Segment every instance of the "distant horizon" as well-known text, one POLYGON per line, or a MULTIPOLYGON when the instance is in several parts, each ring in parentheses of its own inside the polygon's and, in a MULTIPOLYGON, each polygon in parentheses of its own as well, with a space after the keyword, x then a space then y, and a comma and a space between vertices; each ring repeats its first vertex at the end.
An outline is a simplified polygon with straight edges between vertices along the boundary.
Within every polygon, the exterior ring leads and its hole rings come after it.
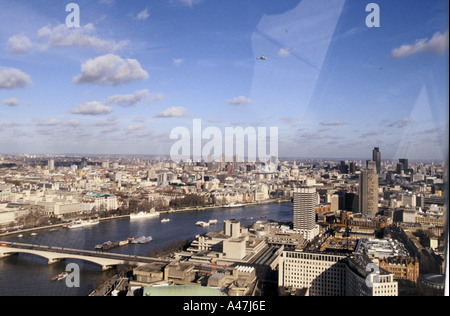
MULTIPOLYGON (((101 157, 109 158, 107 157, 116 158, 124 158, 128 157, 133 158, 159 158, 170 159, 170 155, 158 154, 95 154, 65 153, 52 154, 44 153, 0 153, 0 157, 5 156, 23 156, 28 155, 35 156, 38 158, 81 158, 103 158, 101 157)), ((360 161, 364 162, 373 160, 369 157, 363 158, 348 157, 344 158, 334 157, 298 157, 280 156, 277 158, 281 161, 292 160, 308 160, 339 161, 360 161)), ((400 159, 408 159, 409 163, 420 162, 434 162, 445 163, 449 160, 447 159, 442 160, 438 159, 410 159, 406 157, 397 159, 387 158, 382 158, 381 161, 386 162, 392 161, 393 162, 397 161, 400 159)), ((202 160, 196 160, 192 159, 193 162, 199 162, 202 160)), ((259 161, 259 160, 255 163, 263 163, 266 161, 259 161)), ((219 160, 214 160, 214 162, 219 162, 219 160)), ((226 162, 230 162, 230 160, 226 160, 226 162)), ((245 160, 244 163, 248 163, 245 160)), ((203 159, 205 162, 207 161, 203 159)))

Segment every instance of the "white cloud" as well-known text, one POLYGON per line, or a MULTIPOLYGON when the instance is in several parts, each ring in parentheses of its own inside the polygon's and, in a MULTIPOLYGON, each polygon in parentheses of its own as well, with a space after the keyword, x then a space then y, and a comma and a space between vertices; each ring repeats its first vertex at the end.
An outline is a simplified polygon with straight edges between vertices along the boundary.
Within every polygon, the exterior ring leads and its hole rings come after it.
POLYGON ((114 4, 114 0, 100 0, 99 3, 101 4, 105 4, 109 6, 112 6, 110 5, 114 4))
POLYGON ((44 26, 38 30, 38 40, 43 43, 43 48, 46 49, 49 47, 68 47, 75 46, 83 48, 93 49, 100 52, 115 52, 120 50, 130 42, 124 41, 117 42, 110 40, 103 40, 93 35, 95 32, 95 27, 91 22, 85 25, 77 28, 68 28, 65 24, 61 24, 52 28, 51 26, 44 26))
POLYGON ((184 61, 184 59, 173 59, 173 64, 176 66, 180 66, 184 61))
POLYGON ((138 105, 141 101, 145 100, 149 102, 152 102, 164 99, 162 94, 153 95, 149 96, 149 92, 147 89, 143 89, 145 90, 135 91, 134 93, 127 95, 116 95, 108 97, 106 103, 111 104, 115 104, 124 107, 133 107, 138 105))
POLYGON ((137 20, 145 20, 151 15, 148 13, 148 9, 146 7, 146 9, 138 13, 136 17, 137 20))
POLYGON ((439 32, 435 33, 431 39, 426 38, 418 40, 415 44, 411 45, 403 45, 400 47, 393 50, 391 54, 392 58, 402 58, 411 55, 419 53, 427 53, 437 55, 444 55, 448 51, 449 43, 449 31, 447 30, 443 35, 439 32))
POLYGON ((91 115, 104 115, 112 112, 113 110, 112 108, 100 102, 96 101, 90 101, 92 102, 87 102, 83 103, 79 106, 71 111, 72 114, 91 115))
POLYGON ((145 125, 143 124, 135 124, 133 125, 129 125, 125 127, 125 131, 130 132, 140 131, 145 129, 145 125))
POLYGON ((64 121, 60 121, 59 119, 53 118, 45 121, 41 121, 37 122, 37 126, 44 127, 54 127, 58 126, 77 127, 81 125, 81 123, 80 122, 76 120, 64 121))
POLYGON ((325 126, 336 126, 344 125, 348 124, 342 121, 324 121, 320 123, 320 125, 325 126))
POLYGON ((12 107, 20 105, 20 100, 17 98, 13 97, 13 98, 4 99, 3 102, 3 104, 8 106, 12 107))
POLYGON ((20 88, 32 83, 32 82, 29 76, 23 72, 15 68, 10 68, 0 67, 0 90, 3 89, 9 89, 20 88))
POLYGON ((398 120, 394 122, 389 124, 388 126, 391 127, 396 127, 401 128, 405 127, 414 121, 407 117, 398 120))
POLYGON ((329 137, 325 135, 321 135, 320 133, 309 132, 305 132, 307 133, 303 133, 300 137, 302 138, 311 139, 328 139, 329 137))
POLYGON ((8 50, 15 54, 28 54, 29 50, 32 46, 31 42, 28 37, 19 35, 15 35, 17 36, 13 36, 8 39, 7 46, 8 50))
POLYGON ((125 107, 130 107, 135 106, 140 102, 142 101, 143 97, 147 96, 149 92, 145 89, 140 91, 136 91, 132 94, 126 95, 116 95, 108 97, 106 103, 110 104, 114 104, 125 107))
POLYGON ((80 126, 82 124, 79 121, 75 120, 71 120, 69 121, 63 122, 63 126, 76 127, 80 126))
POLYGON ((82 124, 76 120, 62 121, 56 118, 52 118, 50 119, 36 122, 36 128, 35 133, 46 137, 46 144, 50 139, 57 140, 66 140, 72 136, 76 136, 78 140, 81 137, 90 137, 91 135, 88 129, 82 124))
POLYGON ((97 121, 91 124, 94 126, 99 127, 103 127, 116 126, 117 124, 116 120, 114 116, 112 116, 104 120, 97 121))
POLYGON ((150 95, 149 97, 145 99, 147 102, 151 102, 163 100, 164 97, 163 94, 159 93, 155 95, 150 95))
POLYGON ((160 118, 175 117, 183 117, 187 116, 186 111, 186 109, 182 107, 171 107, 157 114, 156 117, 160 118))
POLYGON ((50 119, 45 121, 40 121, 36 124, 39 126, 57 126, 61 124, 61 121, 55 118, 50 119))
POLYGON ((189 7, 193 7, 193 5, 197 4, 203 1, 204 0, 178 0, 180 3, 184 5, 189 7))
POLYGON ((287 124, 292 124, 296 121, 295 120, 293 117, 289 116, 285 116, 281 118, 282 121, 287 124))
POLYGON ((281 57, 286 57, 290 55, 291 54, 289 50, 290 49, 281 48, 278 53, 278 56, 281 57))
POLYGON ((64 121, 60 121, 59 119, 55 118, 51 118, 51 119, 44 121, 40 121, 36 123, 37 126, 44 127, 54 127, 59 126, 74 127, 78 127, 82 124, 76 120, 64 121))
POLYGON ((109 125, 111 126, 107 126, 101 129, 100 132, 104 134, 107 134, 120 131, 122 129, 116 125, 109 125))
POLYGON ((384 131, 382 130, 376 130, 378 131, 373 131, 367 132, 361 135, 361 137, 365 138, 375 136, 379 136, 384 134, 384 131))
POLYGON ((243 105, 252 103, 253 101, 248 98, 244 96, 241 96, 237 97, 227 101, 229 104, 234 105, 243 105))
POLYGON ((148 78, 148 73, 142 69, 138 61, 134 59, 125 59, 113 54, 108 54, 87 61, 81 66, 82 70, 82 74, 79 76, 74 78, 73 82, 78 84, 87 83, 102 85, 116 86, 121 84, 139 80, 144 80, 148 78))
POLYGON ((132 120, 135 122, 141 123, 146 121, 145 117, 139 116, 136 117, 132 120))

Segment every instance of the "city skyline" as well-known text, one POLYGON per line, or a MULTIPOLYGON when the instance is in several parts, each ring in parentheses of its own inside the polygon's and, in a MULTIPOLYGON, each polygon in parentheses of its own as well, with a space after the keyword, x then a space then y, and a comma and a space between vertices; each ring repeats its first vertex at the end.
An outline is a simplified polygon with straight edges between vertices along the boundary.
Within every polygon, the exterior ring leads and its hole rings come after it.
POLYGON ((175 141, 170 139, 170 129, 180 126, 191 130, 193 119, 202 119, 204 125, 217 127, 223 131, 225 127, 279 127, 279 157, 297 157, 370 159, 372 149, 379 146, 382 160, 406 158, 410 160, 445 160, 448 149, 448 11, 448 1, 427 2, 379 1, 381 24, 379 28, 369 28, 365 23, 367 2, 290 0, 281 4, 271 1, 233 1, 224 3, 208 0, 135 1, 128 3, 119 0, 77 1, 80 9, 80 28, 70 28, 65 25, 67 3, 16 1, 12 5, 0 0, 2 26, 0 36, 0 154, 54 154, 75 153, 87 155, 127 154, 134 155, 167 155, 175 141))

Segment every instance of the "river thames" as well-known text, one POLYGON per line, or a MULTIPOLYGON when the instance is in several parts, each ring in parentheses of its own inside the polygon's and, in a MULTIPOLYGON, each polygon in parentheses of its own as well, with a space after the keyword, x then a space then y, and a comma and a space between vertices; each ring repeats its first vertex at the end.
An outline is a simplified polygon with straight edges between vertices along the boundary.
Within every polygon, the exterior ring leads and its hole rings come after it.
MULTIPOLYGON (((96 225, 75 229, 59 228, 55 230, 41 230, 33 237, 30 232, 24 233, 22 238, 18 237, 19 233, 0 238, 3 241, 7 241, 86 250, 95 250, 95 246, 106 241, 116 241, 123 240, 129 237, 152 236, 154 240, 147 244, 130 244, 108 250, 110 252, 140 256, 147 256, 150 250, 164 246, 181 239, 188 239, 204 233, 223 229, 223 220, 232 219, 240 220, 243 226, 258 220, 292 221, 293 208, 291 203, 273 203, 269 204, 232 208, 223 208, 201 211, 176 212, 169 214, 161 214, 160 217, 131 220, 127 217, 103 221, 96 225), (206 227, 195 226, 196 221, 208 221, 216 218, 219 224, 206 227), (169 222, 160 222, 164 218, 170 218, 169 222)), ((27 254, 20 254, 0 259, 0 296, 85 296, 106 279, 110 272, 101 270, 100 266, 93 263, 71 259, 67 259, 49 266, 45 258, 27 254), (52 277, 64 271, 68 263, 77 263, 80 267, 80 287, 67 287, 64 281, 51 281, 52 277)))

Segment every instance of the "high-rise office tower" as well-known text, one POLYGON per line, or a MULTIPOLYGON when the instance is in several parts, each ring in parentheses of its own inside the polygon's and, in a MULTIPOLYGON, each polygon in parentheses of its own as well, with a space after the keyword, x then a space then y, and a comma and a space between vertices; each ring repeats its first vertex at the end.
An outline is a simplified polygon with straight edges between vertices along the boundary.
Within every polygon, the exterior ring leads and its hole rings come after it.
POLYGON ((399 174, 400 174, 405 170, 403 169, 404 167, 402 163, 397 163, 396 169, 396 173, 399 174))
POLYGON ((399 159, 399 163, 403 165, 403 170, 406 174, 408 172, 409 166, 408 159, 402 158, 403 159, 399 159))
POLYGON ((81 162, 79 166, 79 169, 82 170, 82 169, 87 167, 88 163, 87 158, 83 157, 81 160, 81 162))
POLYGON ((225 159, 225 155, 223 152, 221 156, 220 170, 223 171, 225 169, 226 163, 225 159))
POLYGON ((349 169, 348 162, 346 161, 340 161, 339 167, 339 171, 343 174, 347 174, 349 173, 349 169))
POLYGON ((364 215, 375 215, 378 211, 378 175, 376 171, 376 163, 372 162, 369 162, 367 168, 363 169, 360 174, 359 181, 359 211, 364 215))
POLYGON ((54 171, 55 169, 55 164, 54 159, 49 159, 48 162, 48 170, 50 171, 54 171))
POLYGON ((375 147, 373 150, 373 159, 372 159, 376 164, 376 172, 379 173, 380 173, 381 167, 381 154, 379 150, 379 147, 375 147))
POLYGON ((299 231, 308 242, 318 235, 318 227, 315 221, 315 208, 317 204, 317 197, 316 188, 300 188, 294 189, 294 210, 293 221, 294 229, 299 231))
POLYGON ((356 171, 356 163, 354 162, 350 162, 349 172, 352 174, 354 174, 356 171))

